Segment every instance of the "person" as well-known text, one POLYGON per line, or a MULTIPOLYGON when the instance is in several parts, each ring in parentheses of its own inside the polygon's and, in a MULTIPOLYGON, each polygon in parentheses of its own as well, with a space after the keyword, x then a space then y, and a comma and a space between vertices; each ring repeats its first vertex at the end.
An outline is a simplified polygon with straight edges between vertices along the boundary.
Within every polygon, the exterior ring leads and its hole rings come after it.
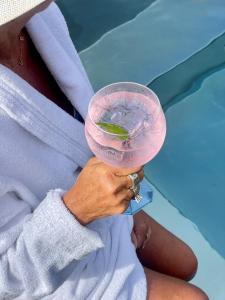
POLYGON ((87 112, 88 103, 93 93, 90 83, 77 53, 70 38, 66 23, 57 5, 51 0, 38 0, 22 1, 2 0, 0 4, 0 162, 1 169, 0 178, 0 299, 67 299, 108 299, 152 299, 191 299, 199 300, 208 299, 205 293, 188 282, 196 273, 197 260, 190 248, 141 210, 134 217, 121 214, 126 210, 133 195, 131 187, 133 183, 129 175, 137 173, 140 181, 144 176, 142 167, 123 169, 108 166, 92 155, 85 141, 83 120, 87 112))

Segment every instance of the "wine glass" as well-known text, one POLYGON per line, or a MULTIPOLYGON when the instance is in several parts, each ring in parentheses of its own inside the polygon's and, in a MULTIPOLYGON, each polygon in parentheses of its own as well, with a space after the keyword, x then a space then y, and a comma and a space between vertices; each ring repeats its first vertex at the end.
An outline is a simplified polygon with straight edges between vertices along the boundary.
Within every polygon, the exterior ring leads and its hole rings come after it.
MULTIPOLYGON (((164 143, 166 132, 166 122, 164 114, 158 98, 154 92, 145 86, 134 82, 117 82, 104 87, 97 92, 92 98, 89 104, 87 116, 85 122, 85 135, 90 148, 96 156, 107 164, 117 167, 124 168, 138 167, 143 165, 155 157, 164 143)), ((148 183, 142 180, 140 193, 143 199, 138 203, 132 200, 129 209, 124 213, 129 214, 133 214, 152 201, 152 191, 148 183)))

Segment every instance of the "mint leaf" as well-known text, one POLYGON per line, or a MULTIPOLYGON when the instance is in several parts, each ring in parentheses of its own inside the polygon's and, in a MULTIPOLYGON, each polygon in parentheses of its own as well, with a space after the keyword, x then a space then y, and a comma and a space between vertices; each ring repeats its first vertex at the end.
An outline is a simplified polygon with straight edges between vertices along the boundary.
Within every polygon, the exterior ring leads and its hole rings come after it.
POLYGON ((118 139, 122 140, 124 141, 129 139, 129 134, 127 130, 120 126, 116 124, 103 122, 98 122, 95 124, 99 126, 108 133, 117 134, 118 139))

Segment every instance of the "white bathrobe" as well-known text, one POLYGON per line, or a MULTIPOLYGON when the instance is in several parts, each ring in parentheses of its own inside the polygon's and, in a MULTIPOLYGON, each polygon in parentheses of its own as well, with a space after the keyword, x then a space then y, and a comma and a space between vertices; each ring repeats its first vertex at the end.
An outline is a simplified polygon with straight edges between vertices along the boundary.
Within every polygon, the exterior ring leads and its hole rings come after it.
MULTIPOLYGON (((146 299, 146 280, 142 266, 138 260, 130 236, 133 224, 132 216, 119 215, 95 221, 83 227, 67 209, 62 201, 62 194, 73 185, 80 170, 92 155, 86 143, 83 125, 81 123, 52 102, 17 75, 0 64, 0 255, 0 300, 7 299, 29 300, 33 299, 78 300, 100 300, 123 299, 142 300, 146 299)), ((88 103, 93 92, 77 53, 71 41, 65 21, 56 4, 51 4, 47 10, 33 17, 27 25, 27 29, 35 45, 58 84, 75 108, 85 119, 88 103)))

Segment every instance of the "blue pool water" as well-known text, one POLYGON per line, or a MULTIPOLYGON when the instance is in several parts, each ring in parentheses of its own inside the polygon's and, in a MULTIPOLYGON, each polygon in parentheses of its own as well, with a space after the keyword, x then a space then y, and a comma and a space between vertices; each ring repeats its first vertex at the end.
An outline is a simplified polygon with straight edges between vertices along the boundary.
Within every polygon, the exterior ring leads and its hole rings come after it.
POLYGON ((224 232, 225 226, 225 163, 225 145, 224 141, 225 125, 225 86, 224 82, 225 74, 225 66, 223 65, 215 69, 213 73, 204 75, 195 81, 193 85, 185 92, 178 96, 180 100, 176 104, 169 107, 166 111, 168 129, 166 142, 161 152, 146 168, 148 177, 172 203, 178 207, 189 219, 193 220, 203 234, 216 250, 225 257, 225 236, 224 232))
POLYGON ((139 1, 135 0, 112 0, 108 1, 102 0, 96 0, 92 1, 88 0, 58 0, 57 4, 58 3, 63 11, 65 17, 67 21, 70 28, 71 33, 74 38, 76 46, 79 51, 85 49, 91 45, 100 38, 104 33, 109 31, 114 28, 132 19, 139 13, 150 5, 155 0, 143 0, 139 1))
POLYGON ((114 0, 105 1, 101 0, 83 1, 85 0, 67 1, 58 1, 68 20, 72 36, 95 90, 109 83, 120 81, 135 81, 149 86, 158 94, 166 115, 168 131, 165 143, 158 156, 145 167, 146 176, 155 189, 154 201, 145 209, 148 213, 188 243, 194 249, 199 261, 199 271, 193 282, 205 290, 212 300, 225 300, 225 134, 225 0, 188 1, 184 0, 158 0, 152 1, 126 0, 122 1, 114 0))

